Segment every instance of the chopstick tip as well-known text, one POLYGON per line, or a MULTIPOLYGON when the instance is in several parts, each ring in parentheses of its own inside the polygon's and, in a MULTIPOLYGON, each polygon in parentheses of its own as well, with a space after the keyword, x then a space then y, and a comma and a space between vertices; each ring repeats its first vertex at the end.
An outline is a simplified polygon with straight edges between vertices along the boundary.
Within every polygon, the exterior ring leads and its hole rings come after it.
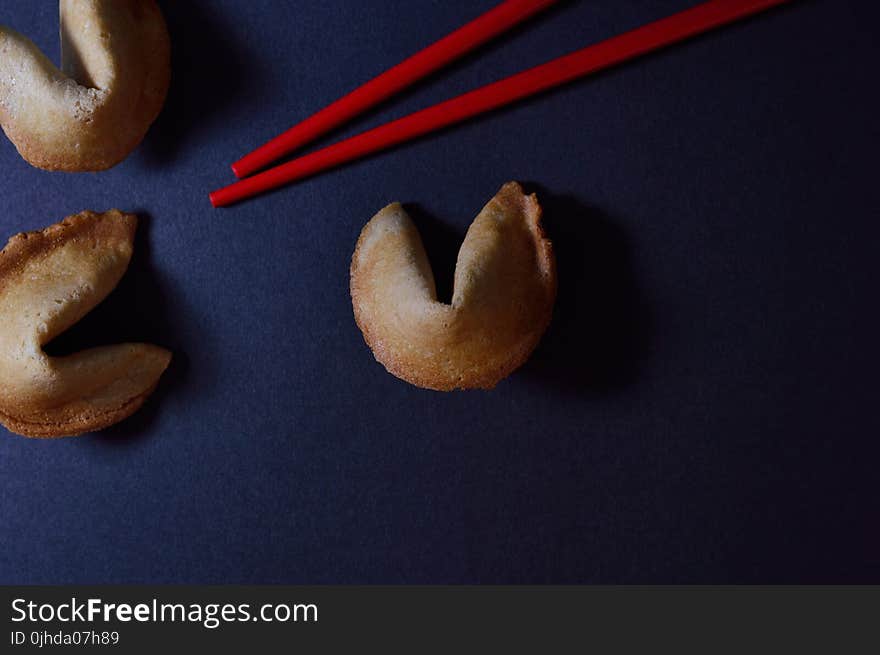
POLYGON ((243 168, 240 160, 230 165, 230 168, 235 176, 239 179, 246 177, 247 173, 243 168))

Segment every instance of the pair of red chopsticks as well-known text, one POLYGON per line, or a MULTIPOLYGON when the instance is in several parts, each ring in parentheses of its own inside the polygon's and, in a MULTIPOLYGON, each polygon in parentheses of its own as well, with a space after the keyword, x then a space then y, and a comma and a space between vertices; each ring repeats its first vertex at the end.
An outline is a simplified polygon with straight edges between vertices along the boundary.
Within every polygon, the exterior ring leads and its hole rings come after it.
POLYGON ((210 200, 215 207, 226 206, 429 133, 584 76, 789 1, 785 0, 712 0, 464 94, 262 172, 256 173, 281 157, 292 152, 521 22, 558 1, 554 0, 506 0, 496 7, 350 93, 234 163, 231 170, 242 180, 210 193, 210 200))

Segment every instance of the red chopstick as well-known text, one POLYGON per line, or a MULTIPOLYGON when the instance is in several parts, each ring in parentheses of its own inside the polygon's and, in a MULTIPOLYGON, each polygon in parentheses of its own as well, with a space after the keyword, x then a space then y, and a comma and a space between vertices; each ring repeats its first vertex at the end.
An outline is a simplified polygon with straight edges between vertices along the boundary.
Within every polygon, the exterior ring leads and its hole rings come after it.
POLYGON ((237 161, 230 166, 237 177, 243 178, 263 168, 285 155, 290 153, 453 61, 553 4, 559 0, 507 0, 348 94, 237 161))
POLYGON ((554 60, 373 129, 212 192, 209 198, 215 207, 226 206, 339 165, 385 149, 608 67, 786 2, 791 0, 710 0, 694 7, 554 60))

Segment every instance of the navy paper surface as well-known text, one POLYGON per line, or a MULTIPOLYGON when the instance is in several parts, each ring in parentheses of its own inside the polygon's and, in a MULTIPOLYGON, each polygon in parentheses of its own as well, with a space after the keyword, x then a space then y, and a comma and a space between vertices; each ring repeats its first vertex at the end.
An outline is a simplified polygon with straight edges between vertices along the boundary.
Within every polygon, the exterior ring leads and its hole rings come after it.
MULTIPOLYGON (((165 110, 139 149, 118 167, 99 174, 48 173, 29 167, 6 139, 0 141, 0 237, 44 227, 82 209, 136 211, 142 218, 132 267, 116 293, 53 347, 59 352, 121 340, 144 340, 172 348, 176 357, 154 398, 133 418, 98 435, 47 442, 0 433, 0 583, 163 583, 880 582, 877 280, 879 276, 877 10, 873 1, 806 0, 230 209, 212 210, 206 193, 233 180, 227 165, 254 147, 493 5, 492 0, 351 1, 188 0, 163 2, 174 45, 174 80, 165 110), (457 246, 473 216, 504 182, 513 178, 539 194, 560 264, 560 291, 554 323, 530 362, 491 392, 434 393, 400 382, 375 362, 354 322, 348 292, 349 261, 359 230, 389 201, 406 202, 422 231, 442 289, 449 289, 457 246)), ((320 142, 325 144, 692 5, 689 0, 568 2, 320 142)), ((58 62, 57 7, 53 1, 4 0, 0 21, 26 34, 58 62)))

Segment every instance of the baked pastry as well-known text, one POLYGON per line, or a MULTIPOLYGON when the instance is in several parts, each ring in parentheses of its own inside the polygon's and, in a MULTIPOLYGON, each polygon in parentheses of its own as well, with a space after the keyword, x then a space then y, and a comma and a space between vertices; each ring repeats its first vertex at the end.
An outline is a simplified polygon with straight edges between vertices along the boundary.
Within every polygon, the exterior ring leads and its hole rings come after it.
POLYGON ((44 230, 14 236, 0 254, 0 422, 13 432, 30 437, 52 437, 69 436, 101 429, 128 417, 144 403, 170 362, 170 352, 149 344, 125 344, 95 348, 62 357, 48 357, 40 348, 82 318, 114 289, 129 264, 137 218, 113 209, 105 213, 82 212, 44 230))
POLYGON ((417 229, 399 203, 390 204, 373 217, 362 230, 352 259, 350 286, 355 319, 377 360, 394 375, 420 387, 437 390, 491 388, 527 360, 549 323, 556 294, 556 271, 552 245, 542 232, 540 207, 535 195, 525 196, 519 184, 512 182, 505 184, 472 222, 458 254, 451 305, 438 301, 432 271, 417 229))
POLYGON ((60 0, 62 67, 60 71, 28 38, 0 25, 0 125, 23 157, 34 166, 48 170, 95 171, 110 168, 124 159, 141 141, 163 106, 170 81, 170 42, 165 22, 155 0, 60 0))

